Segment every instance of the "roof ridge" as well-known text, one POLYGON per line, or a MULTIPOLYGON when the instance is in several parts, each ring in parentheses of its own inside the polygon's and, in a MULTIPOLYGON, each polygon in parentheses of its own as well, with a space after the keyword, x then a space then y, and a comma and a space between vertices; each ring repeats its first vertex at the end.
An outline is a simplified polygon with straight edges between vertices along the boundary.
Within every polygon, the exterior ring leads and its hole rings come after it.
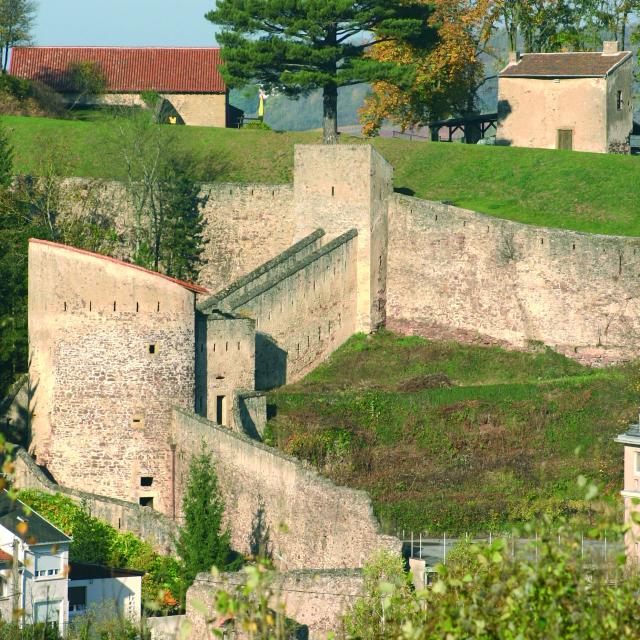
POLYGON ((67 245, 37 238, 30 238, 28 243, 40 244, 66 250, 84 255, 131 268, 166 280, 183 287, 195 293, 209 294, 208 290, 202 286, 187 282, 128 262, 112 257, 67 245))
POLYGON ((220 47, 194 46, 185 46, 179 45, 175 46, 153 45, 135 45, 131 46, 117 45, 15 45, 12 49, 65 49, 107 49, 120 50, 124 49, 139 50, 144 50, 148 49, 153 50, 174 50, 178 49, 195 50, 220 50, 220 47))

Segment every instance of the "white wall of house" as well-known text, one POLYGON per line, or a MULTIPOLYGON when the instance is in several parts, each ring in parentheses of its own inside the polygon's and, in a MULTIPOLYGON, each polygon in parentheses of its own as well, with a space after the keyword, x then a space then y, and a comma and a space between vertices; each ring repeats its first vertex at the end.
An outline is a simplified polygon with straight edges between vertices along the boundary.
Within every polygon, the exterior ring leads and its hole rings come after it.
MULTIPOLYGON (((115 607, 117 613, 134 622, 139 621, 141 616, 142 592, 142 583, 141 576, 95 579, 69 580, 69 587, 86 587, 86 611, 96 609, 109 611, 115 607)), ((77 615, 83 613, 82 609, 70 612, 71 621, 77 615)))

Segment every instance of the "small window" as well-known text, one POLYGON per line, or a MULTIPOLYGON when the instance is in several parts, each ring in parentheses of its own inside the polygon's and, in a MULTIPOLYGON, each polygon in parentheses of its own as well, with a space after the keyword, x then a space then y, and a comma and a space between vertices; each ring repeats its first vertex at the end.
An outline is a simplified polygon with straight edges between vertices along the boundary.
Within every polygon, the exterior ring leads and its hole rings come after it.
POLYGON ((136 429, 140 429, 144 428, 144 423, 143 416, 139 414, 137 414, 133 416, 132 421, 132 427, 136 429))
POLYGON ((150 496, 141 496, 139 499, 139 505, 143 507, 146 507, 153 508, 154 504, 154 498, 150 496))
POLYGON ((638 474, 640 474, 640 451, 637 451, 635 455, 635 472, 638 474))
POLYGON ((616 102, 616 106, 618 111, 622 110, 623 106, 622 93, 621 89, 617 91, 616 102))
POLYGON ((154 355, 156 354, 156 344, 150 344, 148 350, 149 348, 149 354, 154 355))
POLYGON ((144 487, 148 487, 152 486, 153 482, 153 477, 149 476, 142 476, 140 480, 140 486, 144 487))

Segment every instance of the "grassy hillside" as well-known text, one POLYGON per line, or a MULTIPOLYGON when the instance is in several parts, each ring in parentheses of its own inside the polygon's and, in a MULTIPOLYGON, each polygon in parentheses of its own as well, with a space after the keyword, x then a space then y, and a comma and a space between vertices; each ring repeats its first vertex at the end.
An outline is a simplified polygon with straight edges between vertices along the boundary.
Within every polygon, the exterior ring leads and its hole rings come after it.
POLYGON ((604 370, 588 369, 549 350, 534 353, 507 352, 500 349, 433 342, 383 333, 372 338, 356 335, 328 361, 298 384, 287 386, 269 395, 273 417, 268 424, 268 440, 291 454, 305 458, 339 483, 367 490, 386 529, 428 530, 432 532, 494 531, 512 523, 527 521, 544 512, 556 516, 585 510, 576 481, 580 473, 604 485, 609 493, 616 494, 622 486, 622 447, 612 442, 635 414, 640 366, 636 364, 604 370))
MULTIPOLYGON (((423 143, 378 138, 373 143, 396 168, 395 187, 424 198, 451 201, 456 204, 493 215, 529 223, 607 234, 640 235, 640 182, 636 177, 640 169, 640 158, 570 152, 434 143, 423 143)), ((199 159, 199 179, 241 182, 286 182, 292 180, 293 144, 303 142, 320 142, 320 134, 315 132, 283 133, 258 131, 181 127, 176 133, 179 145, 199 159)), ((21 172, 36 173, 44 145, 55 145, 65 149, 66 163, 62 171, 72 175, 119 179, 123 174, 122 165, 113 149, 109 120, 86 121, 58 120, 41 118, 1 117, 0 121, 12 129, 12 139, 16 149, 16 166, 21 172)), ((363 142, 353 138, 344 138, 343 142, 363 142)))

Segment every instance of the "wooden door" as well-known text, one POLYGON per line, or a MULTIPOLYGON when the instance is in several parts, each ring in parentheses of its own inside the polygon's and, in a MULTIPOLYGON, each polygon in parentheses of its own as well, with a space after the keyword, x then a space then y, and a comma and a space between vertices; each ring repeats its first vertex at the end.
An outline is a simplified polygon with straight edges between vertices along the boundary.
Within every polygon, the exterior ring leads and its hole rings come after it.
POLYGON ((557 129, 557 148, 560 149, 572 150, 573 146, 573 131, 570 129, 557 129))

